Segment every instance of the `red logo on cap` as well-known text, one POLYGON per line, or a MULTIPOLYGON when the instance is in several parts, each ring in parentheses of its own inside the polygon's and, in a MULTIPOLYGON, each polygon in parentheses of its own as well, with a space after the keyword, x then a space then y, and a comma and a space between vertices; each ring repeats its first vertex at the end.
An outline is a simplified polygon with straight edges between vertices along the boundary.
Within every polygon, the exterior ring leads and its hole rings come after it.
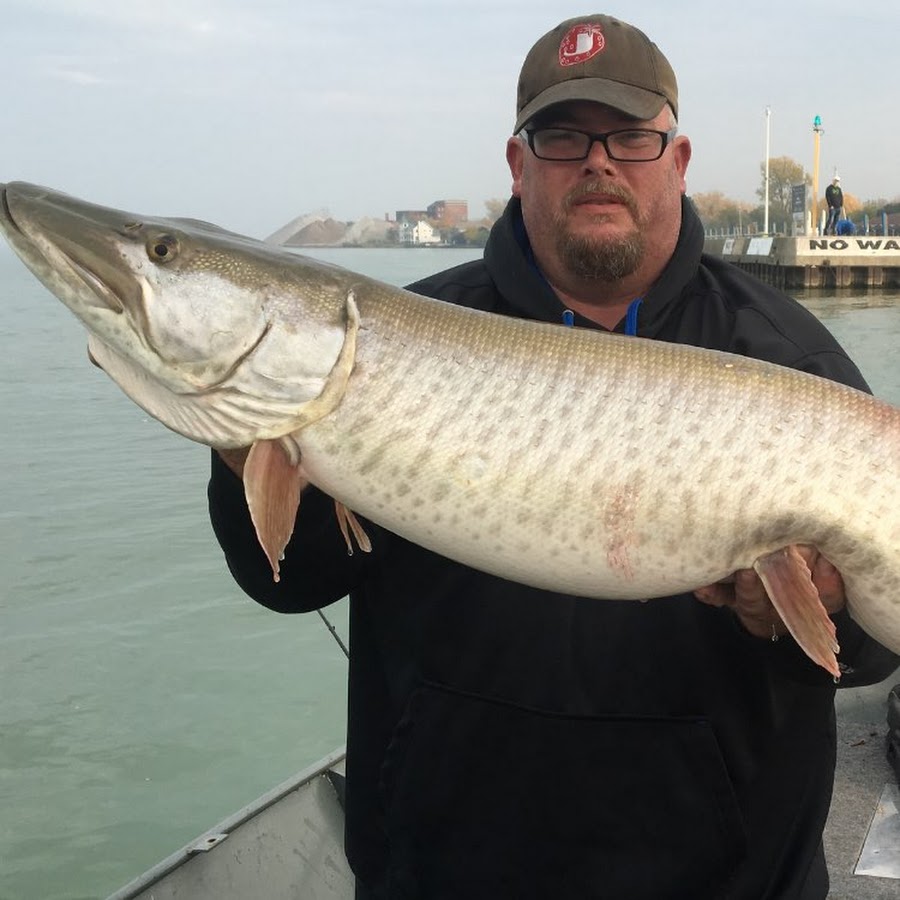
POLYGON ((584 62, 590 59, 602 50, 605 45, 605 39, 598 24, 584 23, 572 27, 564 36, 559 46, 559 62, 561 66, 568 66, 584 62))

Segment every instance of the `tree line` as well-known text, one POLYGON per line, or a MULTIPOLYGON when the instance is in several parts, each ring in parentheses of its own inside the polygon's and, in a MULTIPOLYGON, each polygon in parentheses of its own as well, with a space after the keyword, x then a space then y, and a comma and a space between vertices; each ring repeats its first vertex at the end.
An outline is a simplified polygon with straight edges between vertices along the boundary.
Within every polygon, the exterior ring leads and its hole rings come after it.
MULTIPOLYGON (((764 205, 765 195, 765 162, 760 164, 761 183, 756 193, 760 201, 757 205, 728 198, 720 191, 693 194, 690 198, 706 228, 747 231, 748 226, 751 230, 762 231, 765 217, 764 205)), ((769 232, 790 230, 792 189, 794 185, 805 184, 812 187, 812 175, 806 172, 801 164, 786 156, 769 159, 769 232)), ((877 198, 863 201, 844 189, 843 194, 845 216, 859 222, 866 216, 875 221, 884 212, 889 214, 900 212, 900 196, 893 199, 877 198)), ((824 189, 830 182, 830 178, 820 185, 819 209, 824 208, 824 189)))

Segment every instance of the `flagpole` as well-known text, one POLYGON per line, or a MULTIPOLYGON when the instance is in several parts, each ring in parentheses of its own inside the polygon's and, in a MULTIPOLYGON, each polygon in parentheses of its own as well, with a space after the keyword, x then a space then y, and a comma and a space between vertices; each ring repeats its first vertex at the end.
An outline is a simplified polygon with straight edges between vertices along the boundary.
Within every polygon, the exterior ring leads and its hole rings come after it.
POLYGON ((770 176, 769 166, 770 160, 770 126, 771 110, 768 105, 765 110, 766 120, 765 166, 764 201, 764 223, 763 234, 768 236, 769 230, 769 198, 770 176))

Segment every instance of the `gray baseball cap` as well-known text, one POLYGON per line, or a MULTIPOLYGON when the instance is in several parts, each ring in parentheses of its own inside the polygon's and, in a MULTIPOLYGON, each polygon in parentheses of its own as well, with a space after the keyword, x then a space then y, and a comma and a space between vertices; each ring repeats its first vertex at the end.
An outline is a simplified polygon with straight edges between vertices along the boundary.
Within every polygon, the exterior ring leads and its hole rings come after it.
POLYGON ((667 102, 678 117, 677 82, 672 67, 656 45, 640 29, 607 15, 595 14, 566 20, 539 39, 526 56, 518 80, 516 134, 538 114, 556 104, 571 101, 592 101, 610 106, 638 119, 653 119, 667 102))

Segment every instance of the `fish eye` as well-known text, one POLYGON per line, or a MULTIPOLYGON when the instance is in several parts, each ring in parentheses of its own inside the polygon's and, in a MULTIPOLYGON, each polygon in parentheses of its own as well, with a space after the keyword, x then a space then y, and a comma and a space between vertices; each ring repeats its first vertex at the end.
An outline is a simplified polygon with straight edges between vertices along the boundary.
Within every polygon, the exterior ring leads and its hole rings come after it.
POLYGON ((150 259, 155 262, 162 263, 170 262, 177 255, 178 249, 178 242, 176 238, 169 234, 163 234, 152 237, 147 243, 147 252, 150 259))

